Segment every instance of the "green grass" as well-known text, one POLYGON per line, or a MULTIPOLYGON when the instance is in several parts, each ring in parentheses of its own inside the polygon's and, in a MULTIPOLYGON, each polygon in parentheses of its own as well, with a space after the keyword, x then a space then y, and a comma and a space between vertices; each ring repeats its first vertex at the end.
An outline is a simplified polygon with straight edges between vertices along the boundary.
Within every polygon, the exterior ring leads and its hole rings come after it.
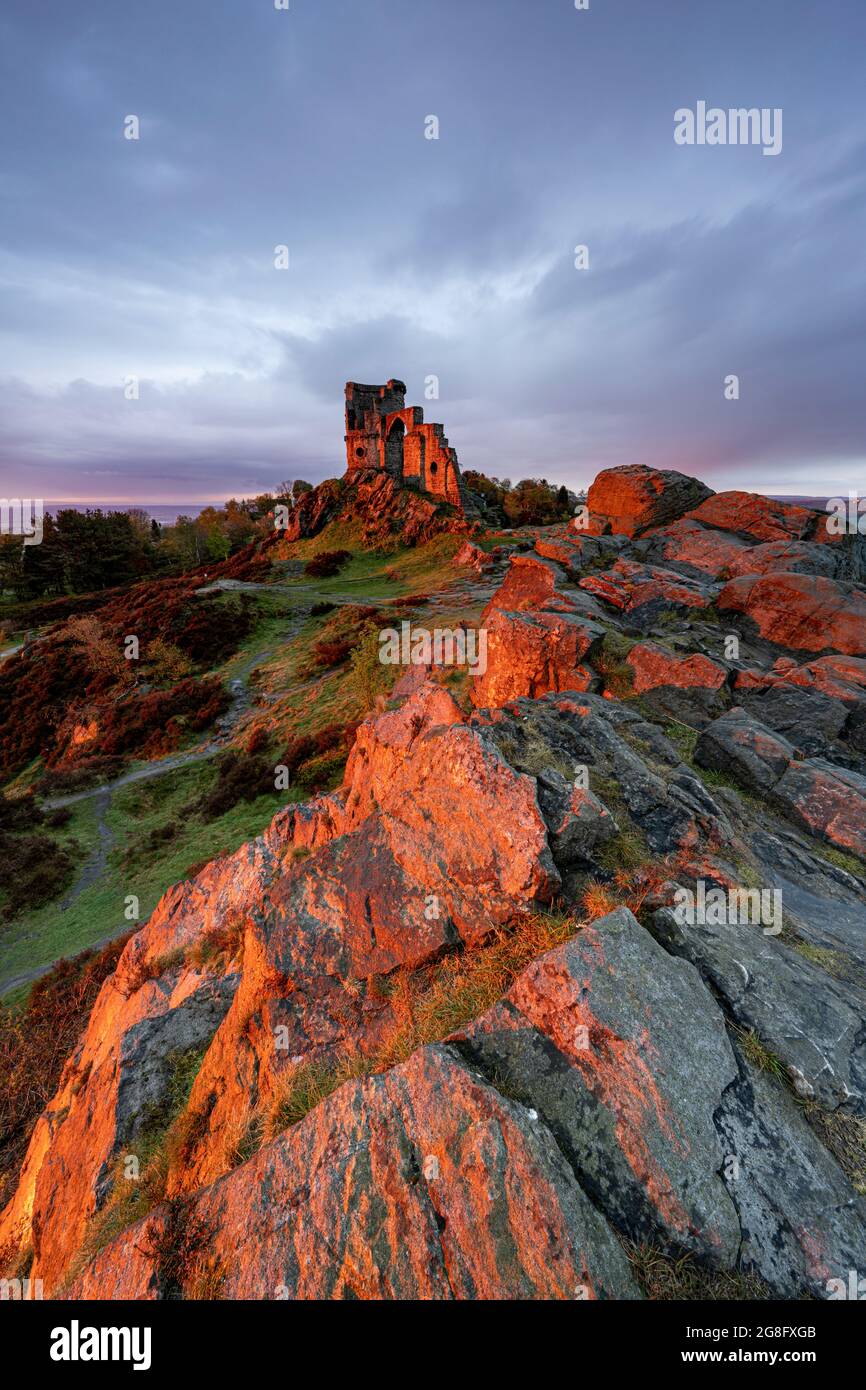
MULTIPOLYGON (((71 956, 105 938, 129 930, 137 924, 124 919, 124 899, 134 893, 140 900, 139 926, 145 922, 166 889, 186 876, 187 868, 227 850, 231 852, 263 831, 281 806, 302 796, 300 789, 264 795, 251 802, 241 802, 211 823, 184 813, 184 808, 212 785, 217 772, 211 760, 172 771, 161 777, 124 787, 115 792, 105 820, 116 837, 104 875, 61 914, 58 901, 12 923, 0 935, 0 984, 12 977, 65 956, 71 956), (170 820, 178 826, 174 838, 150 854, 140 849, 152 831, 170 820)), ((73 817, 63 831, 71 834, 74 826, 89 851, 96 844, 96 803, 91 799, 73 804, 73 817)))
POLYGON ((663 732, 680 752, 684 760, 693 763, 695 747, 699 736, 698 731, 678 721, 671 721, 665 725, 663 732))
POLYGON ((628 663, 626 658, 634 645, 635 641, 612 629, 608 629, 598 649, 590 657, 591 663, 604 678, 605 689, 621 700, 627 699, 633 694, 634 670, 628 663))
POLYGON ((771 1051, 754 1030, 734 1025, 734 1031, 743 1054, 750 1063, 759 1070, 773 1077, 791 1090, 791 1078, 787 1068, 781 1059, 771 1051))
MULTIPOLYGON (((208 759, 117 790, 105 818, 114 838, 105 873, 61 914, 60 898, 0 929, 0 984, 136 926, 123 916, 127 896, 139 897, 139 926, 145 922, 166 889, 186 876, 189 867, 234 850, 263 831, 281 805, 303 798, 303 787, 264 795, 251 802, 243 802, 208 824, 184 811, 215 782, 215 762, 208 759), (148 847, 152 834, 169 823, 177 827, 168 841, 148 847)), ((346 724, 368 712, 370 697, 387 684, 372 664, 369 644, 361 648, 356 660, 309 680, 310 647, 322 630, 322 618, 301 620, 310 603, 331 595, 350 596, 361 604, 444 589, 461 576, 451 562, 464 537, 442 534, 425 545, 387 553, 357 550, 340 574, 331 579, 300 578, 244 594, 255 604, 255 622, 234 656, 211 672, 226 682, 254 669, 254 686, 278 698, 265 707, 264 721, 275 753, 296 732, 312 733, 330 724, 346 724)), ((77 875, 94 853, 99 839, 94 798, 72 804, 72 818, 56 837, 64 843, 76 843, 77 875)), ((294 544, 291 555, 302 560, 324 550, 359 544, 350 527, 330 527, 313 540, 294 544)), ((340 782, 342 759, 332 755, 326 765, 312 769, 327 786, 340 782)), ((236 593, 227 591, 217 601, 229 608, 240 602, 236 593)), ((41 768, 37 761, 21 776, 31 780, 41 768)), ((233 746, 242 746, 247 736, 247 720, 233 746)), ((191 747, 203 741, 199 733, 188 740, 191 747)), ((133 761, 129 771, 143 765, 133 761)))
POLYGON ((465 948, 415 972, 401 971, 366 982, 369 995, 389 1003, 390 1019, 373 1053, 364 1054, 349 1048, 325 1058, 314 1058, 286 1072, 282 1087, 269 1102, 267 1115, 260 1116, 257 1132, 265 1142, 302 1119, 346 1081, 385 1071, 407 1059, 419 1047, 445 1038, 481 1014, 503 995, 531 960, 569 939, 581 928, 578 919, 566 912, 537 912, 516 918, 509 929, 498 929, 476 947, 465 948))
POLYGON ((835 978, 844 978, 846 973, 846 964, 845 957, 840 953, 832 949, 816 946, 799 938, 791 941, 791 946, 807 959, 835 978))
POLYGON ((866 876, 866 864, 852 853, 840 850, 822 843, 814 849, 816 857, 823 858, 834 866, 862 879, 866 876))
POLYGON ((334 522, 312 540, 294 543, 291 554, 296 558, 306 560, 321 552, 343 548, 353 550, 352 557, 335 577, 313 578, 302 576, 290 583, 307 592, 326 597, 334 594, 352 598, 361 603, 445 588, 461 576, 452 563, 453 557, 465 540, 464 536, 446 534, 437 536, 425 544, 410 548, 398 547, 388 552, 358 550, 360 532, 357 526, 334 522))

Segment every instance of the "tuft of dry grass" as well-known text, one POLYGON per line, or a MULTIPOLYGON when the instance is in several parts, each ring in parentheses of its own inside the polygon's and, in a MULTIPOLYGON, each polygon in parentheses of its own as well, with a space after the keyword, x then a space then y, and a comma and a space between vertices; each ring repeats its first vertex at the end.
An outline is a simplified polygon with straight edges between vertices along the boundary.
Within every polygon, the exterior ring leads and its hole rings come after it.
POLYGON ((673 1255, 649 1244, 639 1244, 623 1241, 635 1277, 647 1298, 656 1301, 716 1301, 720 1300, 747 1301, 762 1301, 772 1298, 771 1290, 757 1275, 736 1270, 726 1271, 710 1270, 700 1265, 691 1254, 673 1255))
POLYGON ((860 1118, 841 1111, 828 1112, 813 1101, 807 1101, 804 1106, 806 1118, 825 1146, 836 1159, 856 1191, 861 1195, 866 1195, 866 1121, 860 1118))
POLYGON ((785 1065, 779 1057, 771 1051, 754 1030, 732 1024, 737 1040, 745 1058, 757 1069, 770 1075, 791 1089, 791 1077, 785 1065))
MULTIPOLYGON (((622 866, 613 873, 612 882, 604 884, 592 878, 583 889, 581 904, 589 920, 595 920, 622 906, 628 907, 635 916, 639 915, 648 896, 658 890, 675 871, 669 861, 655 862, 642 859, 639 840, 627 841, 618 860, 622 866)), ((613 846, 620 848, 624 837, 618 837, 609 843, 613 846)))
POLYGON ((391 1012, 391 1026, 373 1053, 364 1055, 354 1049, 304 1062, 286 1072, 275 1095, 271 1098, 260 1132, 265 1143, 300 1120, 345 1082, 389 1069, 407 1059, 416 1048, 448 1037, 487 1009, 500 998, 530 961, 573 936, 581 924, 571 916, 560 914, 533 913, 521 916, 508 928, 495 929, 482 943, 445 957, 414 972, 398 971, 370 982, 368 989, 371 996, 386 999, 391 1012))

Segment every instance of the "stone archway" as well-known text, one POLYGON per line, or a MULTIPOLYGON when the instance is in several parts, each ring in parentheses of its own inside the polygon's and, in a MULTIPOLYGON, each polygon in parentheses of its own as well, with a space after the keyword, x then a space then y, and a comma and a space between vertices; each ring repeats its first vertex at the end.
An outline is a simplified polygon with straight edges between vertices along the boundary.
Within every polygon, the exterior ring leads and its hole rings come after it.
POLYGON ((385 471, 397 478, 403 478, 403 468, 405 426, 402 420, 398 419, 393 422, 385 442, 385 471))

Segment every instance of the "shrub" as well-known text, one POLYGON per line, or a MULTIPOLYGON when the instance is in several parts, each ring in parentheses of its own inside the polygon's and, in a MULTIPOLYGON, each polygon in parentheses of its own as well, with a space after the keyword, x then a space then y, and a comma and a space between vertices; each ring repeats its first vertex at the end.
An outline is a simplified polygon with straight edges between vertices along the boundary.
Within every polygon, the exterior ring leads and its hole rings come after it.
POLYGON ((315 665, 324 668, 330 668, 342 664, 347 658, 352 648, 352 643, 344 638, 339 640, 320 640, 312 645, 312 654, 315 665))
POLYGON ((46 797, 59 796, 74 793, 95 783, 109 781, 120 773, 124 765, 124 759, 119 757, 91 756, 80 760, 72 767, 52 768, 44 772, 36 785, 40 794, 46 797))
POLYGON ((286 747, 278 761, 285 765, 292 776, 306 763, 321 755, 339 748, 345 755, 357 729, 357 723, 350 723, 346 725, 335 724, 327 726, 313 734, 304 734, 294 737, 286 747))
POLYGON ((335 610, 336 605, 326 601, 314 603, 310 610, 310 615, 313 617, 323 616, 335 610))
POLYGON ((62 960, 33 985, 27 1004, 19 1013, 0 1007, 0 1208, 9 1196, 35 1124, 59 1083, 60 1075, 89 1014, 103 981, 111 974, 131 932, 98 951, 89 950, 70 960, 62 960))
POLYGON ((1 914, 7 921, 24 911, 32 911, 56 897, 72 880, 75 870, 75 863, 70 852, 48 835, 40 832, 12 834, 0 831, 0 890, 8 897, 1 914))
POLYGON ((213 820, 224 814, 242 800, 251 801, 274 790, 274 769, 268 759, 262 756, 228 750, 217 758, 217 781, 201 798, 196 808, 204 819, 213 820))
POLYGON ((305 573, 312 577, 331 577, 337 574, 340 570, 351 557, 351 552, 343 549, 332 551, 325 551, 309 560, 305 566, 305 573))

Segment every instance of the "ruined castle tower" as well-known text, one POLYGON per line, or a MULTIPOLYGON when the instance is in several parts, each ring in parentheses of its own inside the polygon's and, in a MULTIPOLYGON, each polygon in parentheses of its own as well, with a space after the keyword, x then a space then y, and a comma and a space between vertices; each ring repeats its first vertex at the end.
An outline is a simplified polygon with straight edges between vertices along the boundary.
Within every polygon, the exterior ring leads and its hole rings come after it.
POLYGON ((422 408, 415 406, 405 407, 406 385, 393 378, 383 385, 368 385, 348 381, 345 391, 347 478, 369 471, 384 471, 402 483, 412 486, 464 510, 465 497, 455 450, 449 446, 442 424, 424 424, 422 408))

